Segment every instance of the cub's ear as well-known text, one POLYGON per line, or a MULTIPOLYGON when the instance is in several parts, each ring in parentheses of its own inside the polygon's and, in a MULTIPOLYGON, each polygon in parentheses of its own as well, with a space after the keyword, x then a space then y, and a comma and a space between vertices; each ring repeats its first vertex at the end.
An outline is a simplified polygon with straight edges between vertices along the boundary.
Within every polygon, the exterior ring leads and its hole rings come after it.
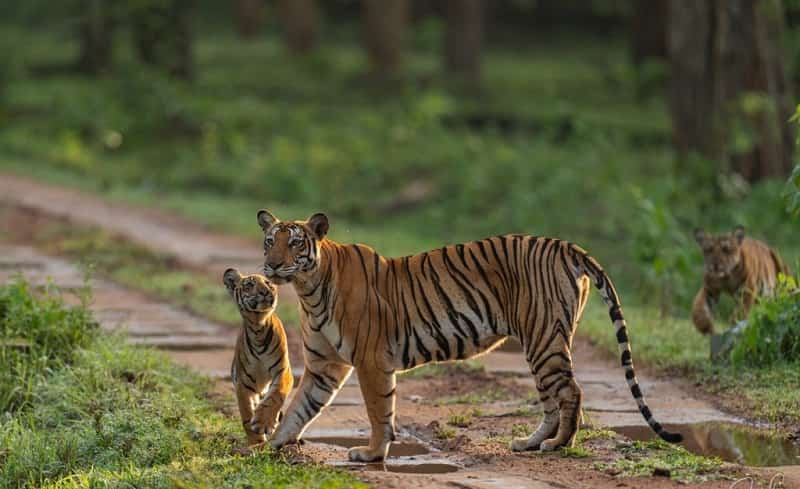
POLYGON ((237 284, 242 280, 242 276, 238 270, 233 268, 228 268, 223 275, 223 281, 228 291, 232 293, 237 284))
POLYGON ((745 237, 745 229, 743 226, 739 225, 734 228, 733 235, 739 245, 741 245, 745 237))
POLYGON ((704 230, 700 228, 695 228, 694 231, 694 236, 697 243, 701 246, 702 246, 706 238, 706 234, 704 230))
POLYGON ((316 213, 309 218, 306 222, 306 226, 311 229, 317 239, 321 240, 327 235, 329 228, 329 224, 327 216, 321 213, 316 213))
POLYGON ((257 220, 260 227, 265 231, 273 225, 278 222, 278 219, 266 209, 260 209, 257 214, 257 220))

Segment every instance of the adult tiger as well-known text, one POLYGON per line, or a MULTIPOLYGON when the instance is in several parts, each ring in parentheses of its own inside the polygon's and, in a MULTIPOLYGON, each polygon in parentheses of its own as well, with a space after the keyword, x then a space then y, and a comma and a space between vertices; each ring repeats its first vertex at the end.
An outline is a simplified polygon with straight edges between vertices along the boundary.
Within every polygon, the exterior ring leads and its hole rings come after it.
POLYGON ((570 349, 573 335, 587 300, 591 281, 598 288, 609 308, 621 352, 621 363, 633 395, 645 420, 666 441, 679 442, 680 435, 668 433, 654 420, 644 400, 634 372, 625 324, 615 288, 598 263, 577 246, 561 240, 519 235, 499 236, 401 258, 384 258, 365 245, 343 245, 325 238, 329 228, 327 216, 317 213, 306 221, 281 221, 265 210, 258 211, 258 222, 264 232, 265 273, 274 283, 292 283, 299 297, 305 352, 305 371, 299 388, 270 442, 275 448, 298 440, 309 423, 320 413, 355 368, 371 424, 370 446, 351 448, 349 458, 354 461, 372 461, 384 459, 394 435, 396 373, 430 362, 464 359, 492 350, 511 335, 521 341, 544 408, 544 418, 533 435, 512 441, 512 450, 550 450, 573 443, 580 417, 581 391, 573 375, 570 349))
POLYGON ((739 308, 735 315, 735 319, 745 319, 757 296, 771 295, 778 283, 778 275, 783 274, 788 275, 790 271, 777 252, 761 241, 746 237, 743 226, 738 226, 731 232, 715 235, 707 233, 701 229, 695 229, 695 238, 703 253, 704 259, 704 270, 703 283, 694 300, 692 310, 692 318, 697 330, 704 334, 712 334, 715 307, 722 293, 727 293, 736 297, 739 303, 739 308))

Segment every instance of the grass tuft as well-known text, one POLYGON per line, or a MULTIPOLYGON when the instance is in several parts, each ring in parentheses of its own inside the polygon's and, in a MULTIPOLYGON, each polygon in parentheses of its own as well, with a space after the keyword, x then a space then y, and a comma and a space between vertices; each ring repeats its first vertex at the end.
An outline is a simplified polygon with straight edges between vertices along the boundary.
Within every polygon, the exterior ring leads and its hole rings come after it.
POLYGON ((26 372, 30 385, 25 403, 17 405, 0 426, 0 487, 31 488, 149 487, 160 488, 197 487, 274 487, 278 486, 347 488, 364 487, 347 474, 326 468, 311 466, 294 467, 283 461, 268 450, 250 457, 231 455, 234 449, 243 445, 240 424, 236 419, 225 417, 206 395, 209 385, 206 379, 174 364, 163 353, 127 345, 123 336, 99 335, 89 313, 82 307, 68 308, 50 294, 37 297, 23 281, 0 288, 4 332, 39 331, 29 335, 36 351, 46 351, 54 360, 43 363, 38 356, 17 356, 15 369, 26 372), (47 327, 55 327, 57 332, 49 332, 47 327))

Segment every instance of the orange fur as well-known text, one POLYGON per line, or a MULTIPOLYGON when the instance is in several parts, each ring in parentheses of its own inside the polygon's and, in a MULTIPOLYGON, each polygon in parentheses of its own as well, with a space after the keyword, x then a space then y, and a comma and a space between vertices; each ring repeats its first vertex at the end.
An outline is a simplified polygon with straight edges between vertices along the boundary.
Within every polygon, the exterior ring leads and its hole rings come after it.
POLYGON ((280 410, 293 385, 293 378, 289 361, 286 334, 280 320, 275 314, 277 288, 263 276, 257 274, 242 276, 236 269, 228 269, 224 275, 224 282, 237 305, 243 320, 243 325, 236 342, 231 374, 243 426, 250 444, 263 443, 276 427, 280 416, 280 410))
POLYGON ((737 297, 740 304, 735 319, 745 319, 756 298, 762 295, 770 295, 775 290, 779 273, 788 274, 789 270, 776 252, 760 241, 745 237, 743 228, 739 227, 732 232, 716 235, 707 234, 701 230, 695 230, 695 237, 704 254, 704 273, 703 284, 694 299, 692 310, 692 318, 697 330, 704 334, 713 334, 714 308, 723 292, 737 297))
POLYGON ((521 342, 536 383, 546 416, 534 435, 513 441, 513 450, 551 449, 572 444, 579 422, 582 391, 574 378, 570 348, 592 284, 599 290, 609 309, 621 352, 621 362, 632 393, 643 415, 657 433, 669 440, 678 439, 654 421, 635 378, 625 323, 614 286, 597 262, 577 246, 561 240, 520 235, 501 236, 450 246, 403 258, 384 258, 366 245, 342 245, 326 238, 328 223, 326 216, 317 213, 307 221, 280 221, 265 210, 260 212, 258 221, 265 233, 265 273, 272 281, 293 284, 300 300, 305 359, 305 370, 301 384, 271 442, 276 447, 297 441, 308 425, 332 399, 352 371, 356 371, 372 429, 368 446, 351 448, 349 458, 357 462, 383 459, 394 436, 396 372, 431 362, 466 359, 491 350, 511 335, 521 342))

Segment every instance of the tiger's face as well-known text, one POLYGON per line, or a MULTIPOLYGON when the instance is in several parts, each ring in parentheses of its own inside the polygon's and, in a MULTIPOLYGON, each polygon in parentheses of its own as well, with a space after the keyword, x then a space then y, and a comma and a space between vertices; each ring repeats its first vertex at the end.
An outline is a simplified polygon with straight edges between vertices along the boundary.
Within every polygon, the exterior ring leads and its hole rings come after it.
POLYGON ((277 287, 260 274, 242 275, 238 270, 231 268, 224 271, 223 282, 237 305, 241 314, 245 317, 260 323, 275 311, 277 303, 277 287))
POLYGON ((258 214, 258 222, 264 233, 264 273, 272 281, 278 284, 290 283, 298 274, 314 270, 318 264, 320 243, 327 233, 328 229, 328 220, 324 214, 315 214, 306 221, 290 221, 282 222, 266 210, 260 210, 258 214))
POLYGON ((716 235, 708 234, 700 229, 695 230, 695 237, 703 252, 704 258, 704 267, 706 276, 715 279, 723 279, 730 276, 739 264, 741 260, 741 246, 744 240, 745 235, 743 227, 739 226, 731 232, 716 235))

